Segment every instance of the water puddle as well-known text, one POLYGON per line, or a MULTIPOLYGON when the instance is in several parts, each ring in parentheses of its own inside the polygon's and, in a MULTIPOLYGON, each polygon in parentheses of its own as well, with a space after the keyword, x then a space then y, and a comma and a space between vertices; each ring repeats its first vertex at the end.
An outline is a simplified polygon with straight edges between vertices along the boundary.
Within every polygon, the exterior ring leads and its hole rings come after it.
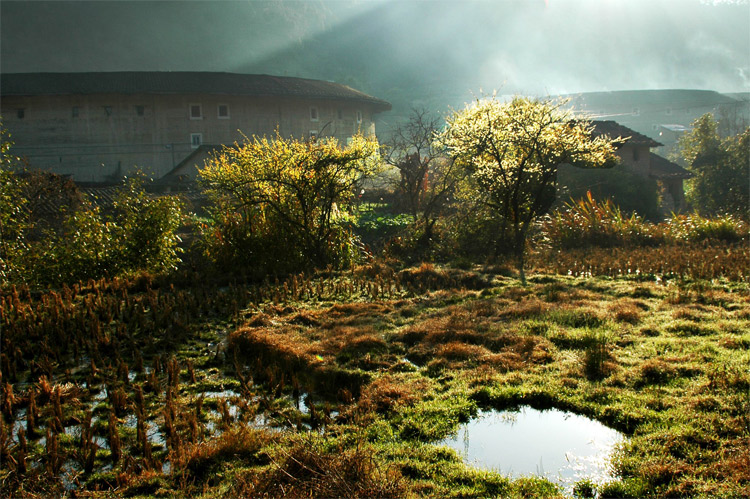
POLYGON ((481 411, 478 417, 461 426, 457 434, 440 442, 459 452, 467 464, 479 467, 496 470, 505 475, 515 477, 527 475, 539 475, 562 485, 566 492, 571 492, 575 482, 587 478, 597 483, 613 480, 610 470, 609 462, 615 444, 625 440, 622 434, 598 422, 579 415, 554 409, 541 411, 528 407, 523 407, 516 411, 481 411))

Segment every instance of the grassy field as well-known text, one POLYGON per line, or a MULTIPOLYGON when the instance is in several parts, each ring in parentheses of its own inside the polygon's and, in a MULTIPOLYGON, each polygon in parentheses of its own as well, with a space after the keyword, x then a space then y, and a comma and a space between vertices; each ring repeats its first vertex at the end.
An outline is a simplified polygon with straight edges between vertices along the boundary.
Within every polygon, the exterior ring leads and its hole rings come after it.
MULTIPOLYGON (((564 492, 556 483, 534 476, 512 479, 494 472, 466 466, 455 451, 435 444, 485 408, 558 408, 593 418, 628 435, 612 460, 616 481, 596 486, 599 497, 740 497, 750 495, 750 313, 749 248, 735 248, 649 249, 619 253, 536 255, 526 288, 504 267, 447 268, 428 264, 400 270, 375 262, 344 273, 319 273, 261 285, 215 284, 189 276, 160 279, 147 276, 105 281, 40 293, 10 287, 2 294, 2 423, 0 427, 0 494, 15 497, 78 496, 325 497, 558 497, 564 492)), ((588 487, 583 482, 574 490, 585 497, 588 487)))

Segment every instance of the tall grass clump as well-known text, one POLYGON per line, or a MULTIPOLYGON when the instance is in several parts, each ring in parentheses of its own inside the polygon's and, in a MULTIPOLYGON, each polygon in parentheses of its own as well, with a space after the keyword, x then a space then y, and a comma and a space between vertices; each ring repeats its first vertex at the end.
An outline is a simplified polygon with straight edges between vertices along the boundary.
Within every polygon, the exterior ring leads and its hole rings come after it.
POLYGON ((588 192, 586 197, 566 203, 563 208, 552 213, 544 224, 544 231, 547 237, 554 246, 566 249, 585 247, 648 246, 656 245, 660 242, 652 226, 636 214, 629 215, 623 214, 619 207, 610 200, 598 201, 588 192))
POLYGON ((722 242, 733 243, 748 239, 750 232, 750 225, 737 217, 729 214, 719 216, 711 218, 704 217, 696 213, 686 215, 673 214, 670 220, 665 223, 665 228, 670 240, 677 242, 722 242))

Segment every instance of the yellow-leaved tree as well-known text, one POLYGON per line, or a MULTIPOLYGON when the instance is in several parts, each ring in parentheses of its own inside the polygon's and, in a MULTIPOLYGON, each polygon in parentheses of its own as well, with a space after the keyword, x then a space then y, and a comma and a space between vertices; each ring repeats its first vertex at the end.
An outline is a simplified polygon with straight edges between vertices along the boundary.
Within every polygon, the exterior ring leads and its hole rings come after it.
POLYGON ((356 249, 346 223, 347 209, 358 183, 376 173, 381 166, 377 141, 357 135, 344 147, 334 137, 307 141, 284 138, 277 134, 273 139, 256 137, 226 148, 200 171, 200 180, 215 200, 214 220, 224 220, 223 224, 215 226, 217 237, 226 243, 220 251, 227 251, 227 245, 231 246, 231 256, 219 256, 215 246, 213 257, 231 264, 260 267, 270 271, 289 271, 329 265, 340 266, 349 264, 356 249))
POLYGON ((604 137, 592 138, 592 127, 586 120, 574 119, 570 112, 563 108, 564 102, 517 97, 505 103, 493 96, 476 102, 448 118, 446 128, 436 139, 467 171, 470 184, 464 191, 475 202, 483 204, 493 212, 498 223, 495 229, 499 232, 497 254, 509 247, 516 257, 521 280, 525 285, 524 262, 526 239, 533 220, 549 211, 555 197, 557 172, 559 165, 566 163, 579 167, 591 168, 613 166, 616 161, 612 141, 604 137))

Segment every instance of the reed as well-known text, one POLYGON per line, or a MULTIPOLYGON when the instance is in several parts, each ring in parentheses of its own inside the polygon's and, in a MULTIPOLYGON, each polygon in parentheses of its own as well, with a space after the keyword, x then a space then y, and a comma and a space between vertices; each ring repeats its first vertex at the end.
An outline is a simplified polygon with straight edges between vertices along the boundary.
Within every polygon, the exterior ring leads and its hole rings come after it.
POLYGON ((109 415, 108 424, 108 439, 113 465, 116 465, 120 460, 122 456, 122 445, 118 427, 118 422, 115 411, 111 410, 109 415))

